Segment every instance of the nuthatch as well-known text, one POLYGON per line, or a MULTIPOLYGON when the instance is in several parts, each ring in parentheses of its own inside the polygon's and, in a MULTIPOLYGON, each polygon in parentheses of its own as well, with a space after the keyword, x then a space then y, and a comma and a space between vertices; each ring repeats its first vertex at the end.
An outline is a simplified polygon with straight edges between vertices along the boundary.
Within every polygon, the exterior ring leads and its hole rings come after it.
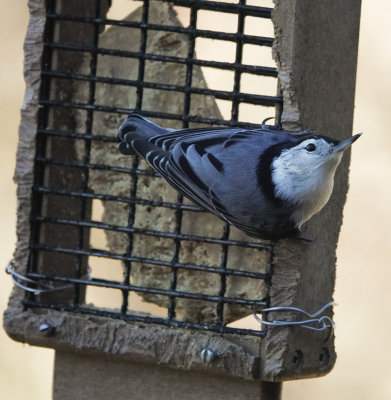
POLYGON ((159 127, 143 117, 135 114, 129 116, 119 128, 120 151, 124 154, 137 153, 172 186, 193 201, 252 237, 273 240, 286 237, 297 236, 303 223, 320 211, 329 199, 333 189, 335 172, 341 160, 343 153, 361 134, 356 135, 343 141, 337 141, 325 136, 315 135, 311 131, 295 132, 286 132, 267 126, 263 123, 261 128, 249 130, 237 128, 202 128, 174 130, 159 127))

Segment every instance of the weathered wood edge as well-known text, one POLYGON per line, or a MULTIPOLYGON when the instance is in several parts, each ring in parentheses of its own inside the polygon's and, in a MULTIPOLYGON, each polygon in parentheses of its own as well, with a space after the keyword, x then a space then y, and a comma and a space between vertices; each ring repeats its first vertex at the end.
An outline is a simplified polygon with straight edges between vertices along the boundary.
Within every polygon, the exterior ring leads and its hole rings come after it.
MULTIPOLYGON (((13 257, 13 267, 19 273, 24 274, 28 263, 30 234, 31 230, 30 223, 32 189, 34 178, 34 162, 36 151, 36 133, 38 121, 39 105, 39 93, 41 78, 41 64, 43 48, 43 36, 45 25, 45 19, 44 0, 29 0, 28 5, 30 12, 28 27, 24 44, 24 77, 26 86, 24 100, 21 110, 21 121, 19 127, 19 139, 18 143, 16 167, 14 175, 14 180, 17 185, 17 241, 13 257)), ((23 309, 22 302, 25 292, 14 285, 9 301, 9 306, 19 310, 23 309)), ((5 330, 8 327, 5 322, 5 330)))
POLYGON ((184 329, 167 328, 152 324, 128 323, 124 321, 95 316, 89 316, 52 310, 41 312, 22 311, 9 308, 4 315, 4 322, 7 328, 8 335, 15 340, 37 346, 53 348, 57 350, 94 354, 134 361, 152 362, 183 370, 199 370, 210 373, 228 375, 250 380, 259 379, 259 357, 253 355, 251 349, 254 345, 249 341, 249 349, 245 349, 243 345, 243 339, 230 335, 221 336, 210 332, 200 333, 184 329), (216 356, 210 364, 203 363, 200 352, 204 349, 211 349, 216 356), (41 324, 47 324, 51 328, 40 331, 41 324))

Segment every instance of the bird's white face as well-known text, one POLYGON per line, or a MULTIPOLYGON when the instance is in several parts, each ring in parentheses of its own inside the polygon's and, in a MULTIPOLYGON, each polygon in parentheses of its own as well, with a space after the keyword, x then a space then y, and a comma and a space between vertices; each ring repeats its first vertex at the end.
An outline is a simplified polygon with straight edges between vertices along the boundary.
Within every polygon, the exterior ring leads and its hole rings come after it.
POLYGON ((294 171, 299 171, 300 175, 304 172, 314 171, 317 168, 326 169, 331 166, 330 163, 333 164, 337 163, 341 160, 342 152, 335 152, 333 151, 337 143, 332 143, 322 138, 310 138, 291 148, 284 150, 278 158, 275 168, 282 166, 284 168, 288 168, 294 171))
POLYGON ((297 215, 293 216, 299 226, 320 210, 327 202, 332 192, 334 180, 335 171, 341 160, 343 152, 351 143, 342 147, 336 142, 332 142, 320 137, 312 137, 303 141, 295 146, 282 151, 279 157, 275 158, 272 163, 272 178, 275 188, 275 193, 277 197, 294 203, 300 205, 297 209, 297 215))

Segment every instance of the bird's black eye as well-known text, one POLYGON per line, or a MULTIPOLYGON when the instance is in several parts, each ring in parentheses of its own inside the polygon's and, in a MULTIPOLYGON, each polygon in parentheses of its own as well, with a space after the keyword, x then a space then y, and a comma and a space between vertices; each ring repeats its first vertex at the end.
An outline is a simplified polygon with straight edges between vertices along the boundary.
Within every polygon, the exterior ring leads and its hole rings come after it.
POLYGON ((312 152, 316 150, 316 146, 312 143, 308 144, 305 148, 308 152, 312 152))

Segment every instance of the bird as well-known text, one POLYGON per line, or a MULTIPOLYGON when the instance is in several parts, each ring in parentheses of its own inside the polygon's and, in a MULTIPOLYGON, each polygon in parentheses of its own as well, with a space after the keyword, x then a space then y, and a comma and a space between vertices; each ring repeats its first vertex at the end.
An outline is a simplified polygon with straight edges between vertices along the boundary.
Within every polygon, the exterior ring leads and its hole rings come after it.
POLYGON ((268 240, 276 240, 286 238, 300 238, 302 225, 321 210, 329 200, 333 189, 335 173, 344 152, 360 137, 360 133, 341 141, 306 130, 299 132, 290 132, 268 125, 264 121, 259 128, 251 129, 228 127, 170 129, 160 127, 141 115, 131 114, 121 125, 118 131, 119 149, 121 153, 127 155, 136 154, 142 157, 166 182, 195 203, 224 220, 253 238, 268 240))

